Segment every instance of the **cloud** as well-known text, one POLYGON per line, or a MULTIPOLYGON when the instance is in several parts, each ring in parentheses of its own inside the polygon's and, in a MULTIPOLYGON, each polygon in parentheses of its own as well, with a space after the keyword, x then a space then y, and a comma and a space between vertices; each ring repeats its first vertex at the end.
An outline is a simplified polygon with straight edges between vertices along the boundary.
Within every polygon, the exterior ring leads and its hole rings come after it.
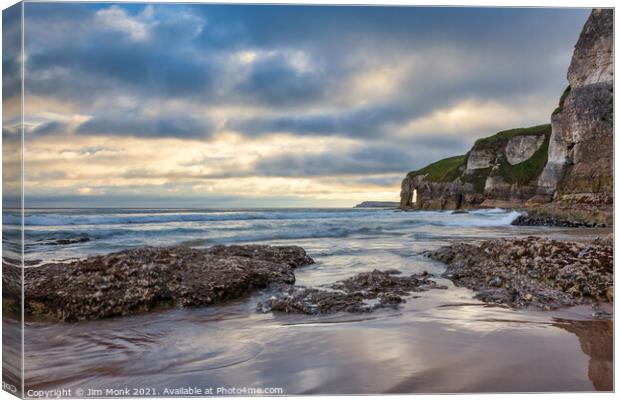
POLYGON ((131 40, 136 41, 142 41, 150 38, 150 28, 158 22, 152 21, 153 15, 153 5, 146 6, 138 16, 134 17, 130 16, 124 8, 114 5, 106 9, 101 9, 95 13, 95 22, 104 28, 120 32, 128 35, 131 40))
POLYGON ((88 187, 82 187, 78 189, 78 193, 81 195, 88 196, 100 196, 106 193, 102 190, 95 189, 88 187))
POLYGON ((2 83, 3 103, 8 102, 12 98, 21 94, 21 85, 22 81, 21 76, 21 33, 22 29, 21 10, 21 2, 3 10, 2 15, 3 28, 2 43, 2 83))
POLYGON ((216 70, 220 66, 192 45, 190 38, 201 30, 204 20, 188 12, 185 7, 147 6, 132 15, 123 6, 112 6, 93 10, 77 4, 65 4, 54 7, 44 4, 33 4, 26 16, 27 31, 26 36, 28 60, 26 64, 28 79, 26 86, 26 94, 50 96, 86 107, 114 105, 117 97, 160 98, 195 96, 208 98, 212 93, 216 70), (60 16, 58 9, 65 11, 60 16))
MULTIPOLYGON (((309 56, 300 50, 293 52, 278 52, 248 63, 252 66, 245 79, 233 88, 234 93, 245 102, 250 99, 254 102, 278 107, 312 103, 317 101, 325 95, 328 78, 313 66, 309 56)), ((246 61, 251 53, 245 53, 246 61)))
MULTIPOLYGON (((91 158, 95 156, 100 157, 113 155, 117 152, 112 148, 98 145, 96 146, 90 146, 80 147, 76 149, 71 149, 69 148, 60 150, 60 154, 63 159, 73 159, 89 157, 91 158)), ((63 177, 66 177, 66 173, 63 177)))
POLYGON ((51 121, 49 122, 42 123, 38 125, 31 129, 27 130, 27 135, 35 135, 39 136, 44 135, 53 135, 62 133, 66 132, 67 124, 62 122, 56 121, 51 121))
POLYGON ((20 126, 14 126, 10 127, 3 127, 2 131, 3 139, 5 140, 9 139, 12 140, 21 139, 21 131, 20 126))
MULTIPOLYGON (((28 140, 43 136, 52 136, 58 134, 64 133, 67 127, 67 124, 59 121, 50 121, 37 124, 33 126, 26 126, 24 130, 25 135, 27 135, 28 140)), ((21 124, 3 127, 2 131, 5 138, 21 138, 21 124)))
POLYGON ((411 165, 413 158, 410 153, 399 148, 379 145, 365 147, 349 151, 332 151, 315 154, 282 155, 263 159, 254 165, 254 169, 259 175, 274 176, 320 176, 377 174, 402 171, 404 166, 411 165))
POLYGON ((100 99, 103 92, 112 104, 115 97, 132 92, 138 96, 179 97, 209 104, 261 103, 267 106, 317 108, 345 100, 358 106, 361 98, 373 104, 390 96, 409 106, 419 107, 452 100, 455 95, 539 89, 541 82, 561 82, 564 74, 556 74, 554 54, 568 54, 573 41, 565 31, 578 31, 565 21, 578 18, 582 14, 571 10, 512 12, 464 9, 443 11, 422 8, 308 7, 197 6, 165 5, 139 7, 107 6, 94 10, 69 4, 61 7, 65 12, 61 24, 52 13, 53 27, 41 14, 50 10, 49 6, 35 4, 26 17, 33 32, 28 36, 30 92, 59 96, 75 101, 100 99), (238 83, 239 71, 230 62, 234 54, 266 54, 271 56, 257 58, 238 83), (473 21, 485 21, 485 32, 480 31, 473 21), (485 35, 492 28, 498 40, 490 40, 485 35), (53 26, 64 26, 64 38, 53 26), (118 41, 119 31, 131 39, 118 41), (215 45, 211 42, 217 38, 225 40, 215 45), (112 25, 99 26, 109 19, 112 25), (445 25, 431 23, 433 19, 445 25), (74 41, 76 34, 83 39, 74 41))
MULTIPOLYGON (((176 4, 32 3, 26 8, 26 92, 29 147, 38 152, 28 165, 34 177, 51 170, 50 180, 35 181, 37 193, 83 197, 77 191, 82 186, 119 199, 142 193, 157 196, 175 189, 187 194, 194 187, 214 195, 241 189, 239 183, 265 185, 264 197, 281 182, 295 196, 347 197, 387 193, 392 178, 443 157, 465 153, 475 139, 508 128, 545 123, 566 84, 565 75, 575 41, 589 11, 584 9, 559 9, 277 6, 176 4), (72 146, 58 144, 58 139, 71 134, 72 146), (127 187, 136 188, 136 192, 123 192, 127 187)), ((10 50, 3 56, 5 105, 18 103, 20 62, 10 50)), ((5 41, 16 41, 7 13, 3 15, 5 41)), ((16 133, 14 121, 5 120, 5 133, 16 133)))
POLYGON ((183 117, 169 117, 171 118, 136 116, 116 116, 94 117, 84 122, 77 127, 76 133, 82 135, 117 135, 138 137, 155 138, 169 137, 176 138, 208 138, 213 132, 213 127, 211 123, 207 121, 183 117))
POLYGON ((409 117, 414 111, 395 104, 378 105, 340 112, 329 112, 315 113, 311 115, 263 117, 234 120, 229 121, 228 128, 239 131, 247 135, 262 135, 277 132, 288 132, 303 135, 336 135, 367 138, 381 136, 381 128, 384 123, 395 123, 409 117))
MULTIPOLYGON (((369 176, 355 179, 354 184, 361 186, 368 186, 368 185, 380 187, 386 187, 390 188, 400 184, 403 178, 403 174, 390 174, 392 175, 369 176)), ((345 181, 344 184, 349 183, 349 181, 345 181)))

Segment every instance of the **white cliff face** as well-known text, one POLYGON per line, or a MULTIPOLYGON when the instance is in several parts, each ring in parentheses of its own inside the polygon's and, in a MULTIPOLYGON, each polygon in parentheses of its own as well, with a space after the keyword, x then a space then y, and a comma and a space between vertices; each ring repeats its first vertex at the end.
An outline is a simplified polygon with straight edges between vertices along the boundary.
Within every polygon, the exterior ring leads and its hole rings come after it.
POLYGON ((568 71, 567 75, 571 88, 575 89, 584 86, 593 84, 606 82, 613 83, 613 10, 594 9, 590 18, 584 27, 579 40, 575 48, 571 64, 568 71))
POLYGON ((551 128, 548 125, 501 132, 491 137, 479 139, 468 154, 466 164, 459 166, 457 177, 448 174, 449 180, 427 181, 425 176, 413 175, 404 179, 401 195, 401 208, 413 208, 413 192, 417 191, 416 209, 447 209, 477 207, 515 207, 530 205, 570 215, 576 210, 578 218, 591 218, 609 223, 613 218, 613 10, 593 10, 585 25, 575 48, 568 74, 569 90, 562 95, 560 107, 551 117, 551 128), (532 156, 545 144, 545 140, 550 140, 546 162, 532 156), (525 166, 529 174, 522 174, 525 166))
POLYGON ((491 151, 487 150, 472 150, 469 155, 466 169, 469 170, 482 169, 490 167, 495 160, 496 154, 491 151))
POLYGON ((537 136, 533 135, 524 135, 520 136, 516 136, 510 139, 505 149, 505 154, 508 162, 512 165, 518 164, 531 158, 537 150, 541 147, 545 140, 545 136, 541 135, 537 136))
POLYGON ((570 92, 563 100, 560 112, 552 116, 552 129, 547 164, 538 181, 541 194, 554 195, 558 201, 595 202, 608 204, 613 200, 613 10, 594 10, 585 25, 575 48, 572 60, 567 75, 570 85, 570 92))
POLYGON ((555 192, 559 179, 561 178, 563 169, 567 161, 568 150, 562 135, 562 130, 559 115, 554 115, 551 120, 552 124, 552 131, 549 144, 548 160, 546 165, 538 180, 538 184, 543 194, 551 195, 555 192))

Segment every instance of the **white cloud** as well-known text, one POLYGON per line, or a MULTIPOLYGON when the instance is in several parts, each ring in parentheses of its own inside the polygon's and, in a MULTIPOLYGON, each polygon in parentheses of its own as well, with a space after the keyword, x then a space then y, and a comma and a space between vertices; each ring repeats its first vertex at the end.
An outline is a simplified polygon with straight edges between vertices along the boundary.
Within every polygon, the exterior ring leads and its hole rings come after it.
POLYGON ((150 35, 150 29, 158 23, 153 20, 153 7, 149 4, 141 13, 134 17, 130 16, 126 11, 118 6, 114 5, 109 8, 100 10, 95 15, 95 21, 106 29, 113 30, 126 34, 134 41, 143 41, 148 39, 150 35))
POLYGON ((310 55, 303 51, 297 50, 295 51, 285 52, 285 56, 290 66, 292 67, 300 73, 310 73, 317 72, 318 68, 315 64, 310 55))
POLYGON ((470 99, 459 102, 452 106, 436 110, 424 116, 411 120, 403 126, 397 129, 397 135, 403 137, 410 137, 418 135, 444 135, 481 137, 492 134, 500 130, 546 122, 549 117, 549 109, 543 99, 527 97, 527 98, 516 99, 509 104, 491 100, 482 101, 470 99))
POLYGON ((105 192, 99 189, 95 189, 88 187, 83 187, 78 189, 78 194, 86 196, 101 195, 105 192))

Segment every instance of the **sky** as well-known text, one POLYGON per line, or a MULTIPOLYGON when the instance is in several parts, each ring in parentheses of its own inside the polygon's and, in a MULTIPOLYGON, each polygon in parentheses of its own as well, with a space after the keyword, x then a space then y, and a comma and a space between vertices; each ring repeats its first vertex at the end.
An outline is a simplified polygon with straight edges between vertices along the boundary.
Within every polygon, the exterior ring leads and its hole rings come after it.
MULTIPOLYGON (((547 123, 567 83, 566 73, 577 37, 590 11, 585 9, 557 9, 283 6, 81 3, 25 3, 25 65, 25 183, 27 207, 348 207, 365 200, 398 200, 400 182, 407 172, 442 158, 465 153, 475 140, 501 130, 547 123)), ((4 55, 3 132, 5 139, 18 134, 19 78, 19 58, 9 51, 4 55)), ((4 31, 8 38, 20 28, 4 14, 4 31)))

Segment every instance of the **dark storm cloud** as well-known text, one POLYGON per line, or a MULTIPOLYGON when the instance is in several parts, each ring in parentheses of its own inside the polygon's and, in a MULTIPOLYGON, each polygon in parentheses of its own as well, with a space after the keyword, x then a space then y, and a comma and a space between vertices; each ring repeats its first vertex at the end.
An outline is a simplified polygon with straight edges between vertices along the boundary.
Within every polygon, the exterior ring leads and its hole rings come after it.
POLYGON ((210 21, 220 22, 215 26, 209 24, 197 39, 202 45, 220 47, 240 46, 277 47, 301 46, 328 51, 332 56, 361 47, 399 51, 403 49, 413 50, 448 42, 467 47, 482 46, 495 49, 504 49, 506 45, 550 50, 563 40, 568 32, 577 34, 590 10, 512 8, 406 7, 287 6, 213 6, 193 6, 193 10, 210 21), (576 24, 576 29, 566 25, 576 24))
POLYGON ((376 144, 370 144, 360 148, 349 150, 334 149, 316 154, 293 154, 276 156, 260 160, 251 168, 260 175, 285 177, 290 176, 315 176, 380 174, 401 173, 416 165, 424 165, 445 155, 446 149, 438 150, 419 146, 405 147, 376 144))
MULTIPOLYGON (((461 138, 439 138, 431 136, 422 136, 387 145, 374 141, 361 147, 350 150, 344 150, 336 148, 319 153, 282 155, 262 159, 252 166, 252 173, 259 175, 285 177, 320 176, 398 174, 419 168, 446 157, 465 153, 468 149, 468 142, 461 138)), ((383 177, 380 182, 366 182, 375 185, 388 184, 383 177)), ((232 175, 226 177, 235 177, 235 172, 231 171, 232 175)), ((244 173, 238 176, 248 176, 244 173)))
POLYGON ((21 51, 21 4, 19 3, 4 10, 2 14, 3 29, 2 44, 2 87, 3 101, 6 101, 19 94, 21 90, 21 65, 19 62, 21 51))
POLYGON ((33 54, 29 59, 28 70, 33 77, 26 85, 26 90, 31 93, 55 96, 70 101, 91 100, 96 99, 103 93, 117 95, 127 91, 146 96, 158 96, 162 98, 207 95, 212 90, 216 72, 213 64, 206 62, 197 62, 182 52, 161 48, 146 48, 138 43, 113 42, 95 43, 70 47, 52 49, 39 54, 33 54), (43 71, 60 71, 56 74, 44 74, 43 71))
MULTIPOLYGON (((53 6, 33 3, 28 5, 26 17, 28 48, 38 51, 27 64, 30 69, 37 70, 58 66, 111 76, 124 82, 134 82, 145 89, 154 84, 169 89, 176 83, 189 94, 188 81, 194 82, 193 91, 199 93, 205 89, 205 74, 200 73, 215 55, 242 48, 274 49, 298 48, 306 50, 321 60, 331 63, 347 64, 347 55, 365 53, 370 57, 385 54, 390 56, 415 52, 438 45, 448 44, 464 49, 488 49, 499 57, 508 56, 513 63, 519 60, 545 68, 544 52, 572 45, 586 14, 587 10, 479 9, 446 9, 379 7, 209 6, 155 5, 152 24, 144 23, 151 40, 139 41, 123 40, 119 31, 101 29, 95 21, 95 13, 107 10, 107 5, 57 4, 53 6), (50 20, 63 28, 66 35, 55 34, 52 41, 44 33, 50 29, 50 20), (209 43, 213 37, 221 37, 223 42, 216 47, 209 43), (200 61, 189 53, 203 56, 200 61), (54 10, 54 18, 50 18, 50 10, 54 10)), ((257 64, 246 85, 259 91, 271 89, 265 83, 280 84, 272 78, 279 76, 292 84, 291 92, 295 97, 299 83, 290 78, 292 73, 281 59, 257 64)), ((143 6, 115 6, 125 12, 128 18, 139 19, 143 6)), ((345 75, 352 69, 348 68, 330 68, 336 73, 345 75)))
MULTIPOLYGON (((177 5, 30 3, 26 7, 27 93, 48 96, 76 104, 81 112, 94 117, 78 127, 78 134, 98 134, 190 138, 209 137, 215 128, 209 123, 198 122, 195 116, 181 113, 152 120, 144 117, 143 103, 179 99, 196 105, 259 106, 278 111, 277 115, 228 119, 226 126, 248 136, 285 132, 295 135, 337 135, 376 140, 389 137, 395 128, 409 120, 468 99, 510 102, 516 96, 537 96, 547 99, 551 109, 566 83, 565 74, 573 46, 589 11, 585 9, 512 9, 392 7, 353 7, 177 5), (397 63, 409 57, 414 58, 413 70, 390 99, 370 99, 362 105, 335 104, 353 76, 387 61, 397 63), (235 63, 235 52, 247 50, 267 54, 242 67, 235 63), (290 58, 300 51, 311 65, 306 69, 296 66, 290 58), (124 96, 143 100, 128 107, 115 100, 124 96), (114 13, 113 26, 106 26, 105 13, 114 13)), ((376 156, 374 167, 388 171, 394 168, 391 160, 376 156)), ((462 142, 446 141, 446 148, 461 152, 462 142)), ((315 167, 303 167, 310 162, 297 160, 301 170, 322 172, 315 167)), ((353 159, 344 168, 366 170, 353 159)), ((266 168, 274 174, 275 163, 266 168)), ((7 60, 7 71, 15 69, 7 60)))
POLYGON ((360 174, 376 174, 402 171, 404 166, 412 164, 413 158, 410 153, 399 148, 379 145, 350 151, 335 151, 316 154, 284 155, 261 160, 253 168, 261 175, 272 176, 320 176, 360 174))
POLYGON ((100 4, 88 7, 81 4, 29 4, 26 13, 26 40, 29 57, 26 66, 30 78, 26 85, 26 92, 53 96, 67 101, 80 102, 91 102, 103 95, 120 95, 131 92, 137 95, 166 98, 203 95, 208 96, 217 73, 217 66, 208 57, 198 60, 190 37, 201 29, 202 19, 186 12, 182 6, 172 6, 173 15, 168 12, 169 8, 159 6, 158 20, 145 17, 145 6, 133 7, 100 4), (123 17, 133 24, 116 29, 105 24, 109 20, 122 25, 123 17), (106 20, 97 14, 111 10, 117 12, 106 20), (131 28, 141 34, 132 36, 131 28))
POLYGON ((423 110, 391 104, 384 105, 379 104, 371 107, 366 107, 338 113, 331 112, 314 114, 314 115, 254 118, 230 121, 229 128, 237 130, 249 135, 257 135, 275 132, 291 132, 301 135, 339 135, 363 138, 380 136, 379 127, 388 122, 400 122, 418 114, 423 110))
POLYGON ((323 97, 326 87, 328 77, 322 74, 299 71, 289 64, 283 55, 269 58, 263 61, 255 62, 247 79, 235 87, 234 91, 246 101, 251 99, 255 103, 279 106, 309 103, 314 102, 323 97))

